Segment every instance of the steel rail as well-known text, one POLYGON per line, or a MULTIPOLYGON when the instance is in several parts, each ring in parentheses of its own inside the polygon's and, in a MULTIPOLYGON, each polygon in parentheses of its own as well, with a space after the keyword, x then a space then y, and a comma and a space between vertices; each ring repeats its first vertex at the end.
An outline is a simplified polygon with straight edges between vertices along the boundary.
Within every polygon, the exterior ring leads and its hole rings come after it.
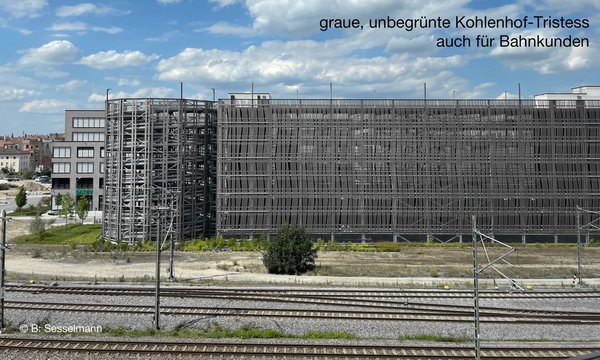
MULTIPOLYGON (((105 340, 47 339, 27 337, 0 337, 0 351, 16 350, 28 353, 35 352, 51 353, 58 352, 72 352, 94 354, 112 354, 203 355, 240 356, 244 357, 269 356, 279 359, 299 359, 381 358, 400 358, 427 359, 434 358, 455 359, 473 357, 473 349, 465 346, 409 346, 372 345, 298 344, 294 343, 222 342, 216 343, 208 340, 194 341, 157 341, 154 337, 149 343, 142 340, 132 341, 105 340)), ((600 350, 599 348, 585 346, 581 347, 486 347, 482 348, 482 359, 510 359, 529 358, 558 359, 589 354, 600 350)))
MULTIPOLYGON (((183 306, 163 306, 160 314, 183 316, 230 316, 296 318, 336 319, 353 320, 374 320, 460 322, 472 322, 472 313, 466 312, 449 312, 408 309, 398 309, 391 311, 341 310, 274 309, 260 307, 235 307, 227 308, 223 307, 183 306)), ((153 307, 144 305, 134 305, 66 303, 48 302, 18 302, 10 301, 5 303, 6 309, 12 309, 28 311, 53 311, 76 312, 111 313, 140 314, 149 314, 154 312, 153 307)), ((553 316, 513 314, 505 313, 481 312, 482 322, 497 323, 514 323, 563 325, 568 324, 589 325, 600 324, 600 316, 567 316, 563 317, 553 316)))
MULTIPOLYGON (((424 290, 340 290, 330 289, 324 290, 304 289, 295 289, 291 290, 273 289, 234 288, 224 289, 190 288, 166 288, 162 290, 167 294, 171 292, 175 294, 184 293, 188 295, 212 293, 229 293, 238 294, 242 293, 265 294, 307 295, 316 294, 320 296, 352 296, 375 297, 397 297, 452 298, 469 298, 473 295, 468 290, 442 290, 438 291, 424 290)), ((125 293, 132 294, 153 291, 147 287, 109 287, 87 286, 71 286, 67 287, 39 285, 17 285, 11 284, 6 286, 7 291, 35 291, 81 293, 98 293, 104 291, 116 294, 125 293)), ((545 291, 535 292, 531 291, 523 293, 519 292, 508 292, 489 290, 481 290, 481 297, 499 298, 600 298, 600 291, 545 291)))

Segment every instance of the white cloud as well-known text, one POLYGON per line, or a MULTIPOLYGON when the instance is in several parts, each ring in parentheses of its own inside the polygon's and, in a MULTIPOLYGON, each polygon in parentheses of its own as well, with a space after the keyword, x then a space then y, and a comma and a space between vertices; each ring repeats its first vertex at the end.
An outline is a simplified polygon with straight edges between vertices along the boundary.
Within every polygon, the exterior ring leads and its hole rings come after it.
POLYGON ((42 113, 59 113, 64 112, 65 109, 72 107, 73 102, 63 100, 53 99, 43 99, 41 100, 35 100, 25 103, 20 107, 19 112, 42 113))
POLYGON ((76 91, 88 84, 88 82, 84 80, 79 80, 75 79, 59 85, 57 87, 58 90, 71 91, 71 92, 76 91))
MULTIPOLYGON (((573 47, 569 48, 565 47, 546 48, 516 47, 497 47, 490 51, 489 55, 507 63, 511 69, 532 69, 541 74, 549 74, 567 71, 575 71, 589 68, 595 66, 600 65, 600 50, 596 49, 592 41, 589 47, 573 47)), ((557 30, 549 30, 539 31, 535 30, 509 34, 510 37, 522 36, 523 37, 533 37, 538 36, 550 38, 562 36, 557 30)))
POLYGON ((180 0, 156 0, 156 2, 162 5, 165 5, 176 4, 182 1, 180 0))
POLYGON ((23 99, 23 98, 36 95, 38 92, 33 90, 18 88, 11 88, 9 89, 5 89, 0 91, 0 101, 10 101, 23 99))
POLYGON ((108 51, 104 51, 84 57, 80 61, 80 63, 97 69, 103 69, 124 67, 133 66, 140 66, 159 58, 157 54, 147 55, 139 51, 127 51, 119 53, 114 50, 110 50, 108 51))
POLYGON ((122 32, 123 30, 122 28, 114 26, 110 26, 112 27, 91 27, 91 30, 95 31, 104 32, 111 34, 116 34, 122 32))
POLYGON ((86 23, 82 22, 64 22, 62 23, 56 23, 51 26, 48 30, 57 31, 86 31, 88 27, 86 23))
POLYGON ((413 91, 415 87, 421 88, 424 81, 430 83, 445 96, 449 90, 444 88, 444 84, 454 83, 457 90, 469 87, 465 80, 459 79, 453 74, 454 70, 465 65, 466 61, 464 57, 456 55, 448 57, 415 57, 405 54, 372 57, 346 56, 350 47, 342 41, 333 40, 323 42, 307 41, 265 42, 258 46, 251 46, 242 51, 231 51, 212 49, 187 48, 175 56, 161 60, 157 67, 159 81, 182 81, 193 84, 212 85, 216 83, 233 90, 254 81, 257 86, 265 86, 274 91, 291 92, 295 97, 295 90, 300 83, 305 94, 313 91, 316 96, 325 92, 325 86, 330 82, 338 84, 339 94, 364 93, 372 94, 374 90, 382 96, 398 96, 401 91, 413 91))
POLYGON ((503 91, 501 94, 496 97, 496 99, 502 100, 507 99, 505 100, 512 99, 518 99, 518 95, 507 91, 503 91))
POLYGON ((436 42, 433 35, 423 35, 419 36, 411 37, 404 38, 406 37, 395 36, 388 41, 386 45, 385 50, 392 53, 398 53, 409 52, 413 54, 431 54, 437 51, 436 47, 432 45, 436 42))
POLYGON ((256 32, 253 28, 249 27, 235 25, 225 22, 218 22, 210 26, 205 29, 196 30, 196 32, 205 31, 213 34, 228 35, 233 35, 243 37, 250 37, 256 35, 256 32))
POLYGON ((23 17, 34 18, 40 16, 41 11, 48 5, 47 0, 17 0, 19 1, 11 0, 0 0, 0 10, 10 13, 13 17, 19 18, 23 17))
POLYGON ((180 34, 180 30, 174 30, 172 31, 168 31, 159 36, 146 38, 147 41, 160 42, 166 42, 170 40, 176 35, 180 34))
POLYGON ((37 65, 57 65, 70 63, 72 62, 77 51, 77 49, 74 44, 67 40, 56 40, 45 44, 38 48, 28 49, 24 51, 22 56, 19 60, 19 64, 24 66, 37 65))
POLYGON ((56 11, 56 15, 60 17, 68 17, 79 16, 87 14, 102 15, 117 13, 118 11, 110 7, 103 5, 98 5, 91 3, 84 3, 80 4, 71 6, 67 5, 59 7, 56 11))
MULTIPOLYGON (((88 102, 91 103, 101 103, 105 101, 106 99, 106 94, 102 94, 92 93, 88 98, 88 102)), ((111 96, 109 93, 109 98, 114 98, 114 96, 111 96)))
MULTIPOLYGON (((331 0, 327 1, 317 0, 254 0, 245 2, 248 11, 254 20, 248 27, 260 34, 283 34, 296 37, 301 34, 319 33, 319 20, 331 18, 348 19, 359 18, 364 25, 371 18, 384 18, 387 14, 393 18, 418 18, 422 16, 448 16, 461 13, 464 6, 470 0, 449 0, 445 1, 427 0, 416 1, 406 0, 401 1, 395 0, 373 0, 369 1, 351 0, 331 0)), ((235 0, 210 0, 220 7, 228 6, 236 2, 235 0)), ((222 25, 212 30, 228 30, 222 25)), ((239 31, 236 25, 230 25, 233 30, 239 31)))
POLYGON ((547 12, 556 11, 562 15, 568 15, 580 11, 587 10, 591 7, 598 9, 600 9, 600 3, 596 0, 581 0, 575 1, 553 0, 544 0, 542 1, 530 2, 534 9, 547 12))
POLYGON ((25 28, 15 28, 17 29, 14 29, 23 35, 30 35, 34 32, 30 30, 25 28))
POLYGON ((214 3, 216 3, 218 9, 233 5, 234 4, 240 1, 236 0, 209 0, 209 2, 214 3))
POLYGON ((61 23, 56 23, 49 27, 48 30, 55 31, 71 31, 84 32, 89 30, 96 31, 104 32, 114 34, 121 32, 122 28, 114 26, 110 27, 100 27, 90 26, 84 22, 65 22, 61 23))
POLYGON ((141 82, 137 79, 119 78, 117 81, 117 85, 120 86, 126 86, 135 87, 139 86, 141 82))
MULTIPOLYGON (((173 89, 162 87, 155 87, 151 88, 141 88, 133 92, 128 92, 120 91, 113 93, 109 93, 109 99, 118 98, 164 98, 171 97, 173 93, 173 89)), ((98 103, 106 101, 106 94, 92 93, 88 98, 88 102, 93 103, 98 103)))
POLYGON ((46 67, 39 65, 35 70, 35 75, 39 77, 43 77, 53 79, 65 77, 66 77, 70 74, 67 72, 58 70, 54 68, 50 67, 46 67))

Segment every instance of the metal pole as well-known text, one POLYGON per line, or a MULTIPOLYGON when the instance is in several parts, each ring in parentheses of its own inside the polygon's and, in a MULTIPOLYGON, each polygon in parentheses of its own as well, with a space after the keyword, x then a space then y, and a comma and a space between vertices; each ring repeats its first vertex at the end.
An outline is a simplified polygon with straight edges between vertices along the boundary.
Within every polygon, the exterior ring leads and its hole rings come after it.
POLYGON ((169 273, 168 280, 169 282, 173 282, 175 281, 174 272, 174 239, 172 235, 173 234, 169 234, 170 238, 170 248, 169 267, 169 273))
POLYGON ((582 209, 578 205, 577 210, 577 271, 578 285, 582 285, 582 252, 581 229, 581 217, 582 209))
POLYGON ((6 210, 3 209, 1 213, 2 221, 2 238, 0 248, 0 267, 1 271, 0 278, 0 332, 4 329, 5 325, 4 316, 5 282, 5 262, 6 240, 6 210))
POLYGON ((215 99, 215 88, 211 88, 212 92, 212 100, 214 103, 215 99))
POLYGON ((478 271, 477 250, 477 239, 476 218, 473 214, 471 218, 472 228, 472 246, 473 268, 473 286, 474 308, 475 336, 475 359, 480 360, 480 336, 479 313, 479 298, 478 279, 479 269, 478 271))
POLYGON ((156 277, 155 300, 155 316, 154 314, 155 329, 160 330, 159 315, 160 317, 160 271, 161 253, 160 249, 161 245, 161 221, 160 212, 156 212, 158 213, 158 217, 157 232, 158 232, 156 240, 156 277))

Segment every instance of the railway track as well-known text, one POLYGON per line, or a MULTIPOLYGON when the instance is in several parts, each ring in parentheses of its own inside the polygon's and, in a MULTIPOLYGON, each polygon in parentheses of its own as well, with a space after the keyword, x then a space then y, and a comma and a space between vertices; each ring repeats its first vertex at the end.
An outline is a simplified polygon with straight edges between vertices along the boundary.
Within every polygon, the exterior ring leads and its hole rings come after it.
MULTIPOLYGON (((366 345, 340 345, 326 344, 310 345, 289 343, 281 344, 246 342, 238 342, 216 343, 208 341, 181 342, 175 341, 158 341, 154 339, 150 342, 138 341, 49 339, 26 337, 11 337, 9 338, 0 338, 0 351, 18 351, 24 353, 56 353, 109 354, 137 354, 167 356, 207 356, 240 358, 307 359, 366 359, 396 359, 400 358, 421 359, 461 359, 474 357, 473 346, 438 347, 434 346, 388 346, 366 345)), ((481 352, 482 359, 561 359, 598 352, 600 348, 588 347, 520 347, 482 347, 481 352)))
MULTIPOLYGON (((332 298, 338 297, 367 298, 464 298, 468 299, 472 298, 472 291, 468 290, 368 290, 356 290, 334 289, 321 290, 307 289, 218 288, 183 288, 163 287, 160 292, 165 296, 184 296, 189 297, 219 295, 283 296, 299 296, 312 297, 316 296, 332 298)), ((84 286, 61 286, 10 284, 6 286, 6 291, 23 292, 36 292, 80 294, 145 296, 154 293, 154 288, 137 286, 121 287, 84 286)), ((494 290, 480 290, 480 298, 517 298, 528 299, 532 298, 539 299, 561 299, 600 298, 600 291, 584 290, 579 289, 578 291, 542 291, 510 292, 494 290)))
MULTIPOLYGON (((461 311, 449 309, 390 309, 385 311, 364 309, 358 310, 314 310, 292 309, 271 309, 263 307, 239 307, 169 306, 162 305, 160 310, 162 315, 207 317, 224 316, 250 317, 296 318, 340 320, 369 320, 447 322, 464 322, 468 323, 473 321, 473 311, 461 311)), ((499 311, 484 310, 480 312, 480 321, 491 323, 512 323, 565 325, 569 324, 586 325, 600 324, 600 313, 563 313, 559 315, 554 312, 545 313, 541 311, 528 313, 518 310, 513 312, 503 309, 499 311)), ((5 308, 10 309, 29 311, 84 312, 99 313, 144 314, 154 314, 155 306, 139 305, 118 305, 114 304, 42 302, 14 301, 5 301, 5 308)))
MULTIPOLYGON (((353 318, 362 319, 387 319, 394 320, 408 316, 427 316, 448 321, 463 321, 464 318, 473 316, 473 308, 469 305, 430 304, 408 301, 409 298, 393 298, 390 293, 402 293, 406 292, 370 290, 363 291, 331 290, 319 291, 315 290, 245 289, 165 288, 160 295, 167 297, 222 299, 229 300, 288 303, 297 308, 304 305, 323 305, 333 307, 340 307, 353 318), (348 311, 349 308, 360 309, 355 311, 348 311), (386 293, 386 297, 379 296, 386 293)), ((598 323, 600 319, 600 312, 585 312, 487 307, 480 307, 480 314, 484 321, 497 322, 517 322, 521 320, 534 320, 540 323, 598 323)), ((153 288, 131 287, 63 287, 22 285, 17 287, 13 285, 6 290, 36 294, 77 294, 101 296, 154 296, 153 288)), ((169 311, 173 314, 183 315, 208 314, 219 312, 234 313, 238 315, 245 313, 256 315, 255 309, 227 308, 220 307, 216 309, 197 307, 193 308, 171 307, 169 311)), ((80 304, 45 304, 37 302, 31 304, 32 308, 41 310, 74 309, 80 304)), ((303 311, 288 311, 288 317, 316 317, 316 311, 303 311)), ((329 318, 342 318, 341 312, 329 311, 329 318)), ((264 316, 284 310, 272 310, 268 313, 264 310, 264 316)), ((23 302, 20 304, 12 304, 15 308, 27 304, 23 302)), ((121 312, 117 307, 113 307, 113 312, 121 312)), ((147 311, 143 306, 137 312, 147 311)), ((561 298, 565 296, 563 292, 559 292, 561 298)), ((87 306, 100 306, 94 303, 87 306)), ((79 306, 80 310, 86 306, 79 306)), ((571 291, 565 293, 572 295, 571 291)), ((108 307, 105 311, 111 311, 108 307)))

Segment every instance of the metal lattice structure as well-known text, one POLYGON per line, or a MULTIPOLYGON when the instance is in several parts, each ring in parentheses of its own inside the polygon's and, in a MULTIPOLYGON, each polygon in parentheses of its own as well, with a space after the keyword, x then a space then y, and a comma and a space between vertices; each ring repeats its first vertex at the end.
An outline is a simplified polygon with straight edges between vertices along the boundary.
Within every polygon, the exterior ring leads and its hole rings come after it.
POLYGON ((107 102, 106 129, 105 169, 103 234, 104 240, 132 243, 147 239, 155 239, 159 220, 163 229, 168 228, 173 217, 172 231, 175 241, 205 237, 214 234, 214 216, 216 196, 216 111, 212 102, 184 99, 116 99, 107 102), (161 217, 152 209, 169 208, 171 213, 161 217))
POLYGON ((574 235, 576 231, 576 205, 594 209, 600 208, 600 101, 444 100, 271 100, 257 104, 221 101, 218 106, 218 165, 217 232, 227 235, 274 234, 285 224, 303 225, 311 234, 357 235, 363 238, 382 234, 396 238, 416 234, 459 236, 470 233, 469 217, 476 214, 479 229, 493 235, 516 235, 524 239, 530 235, 551 235, 556 241, 560 235, 574 235))

